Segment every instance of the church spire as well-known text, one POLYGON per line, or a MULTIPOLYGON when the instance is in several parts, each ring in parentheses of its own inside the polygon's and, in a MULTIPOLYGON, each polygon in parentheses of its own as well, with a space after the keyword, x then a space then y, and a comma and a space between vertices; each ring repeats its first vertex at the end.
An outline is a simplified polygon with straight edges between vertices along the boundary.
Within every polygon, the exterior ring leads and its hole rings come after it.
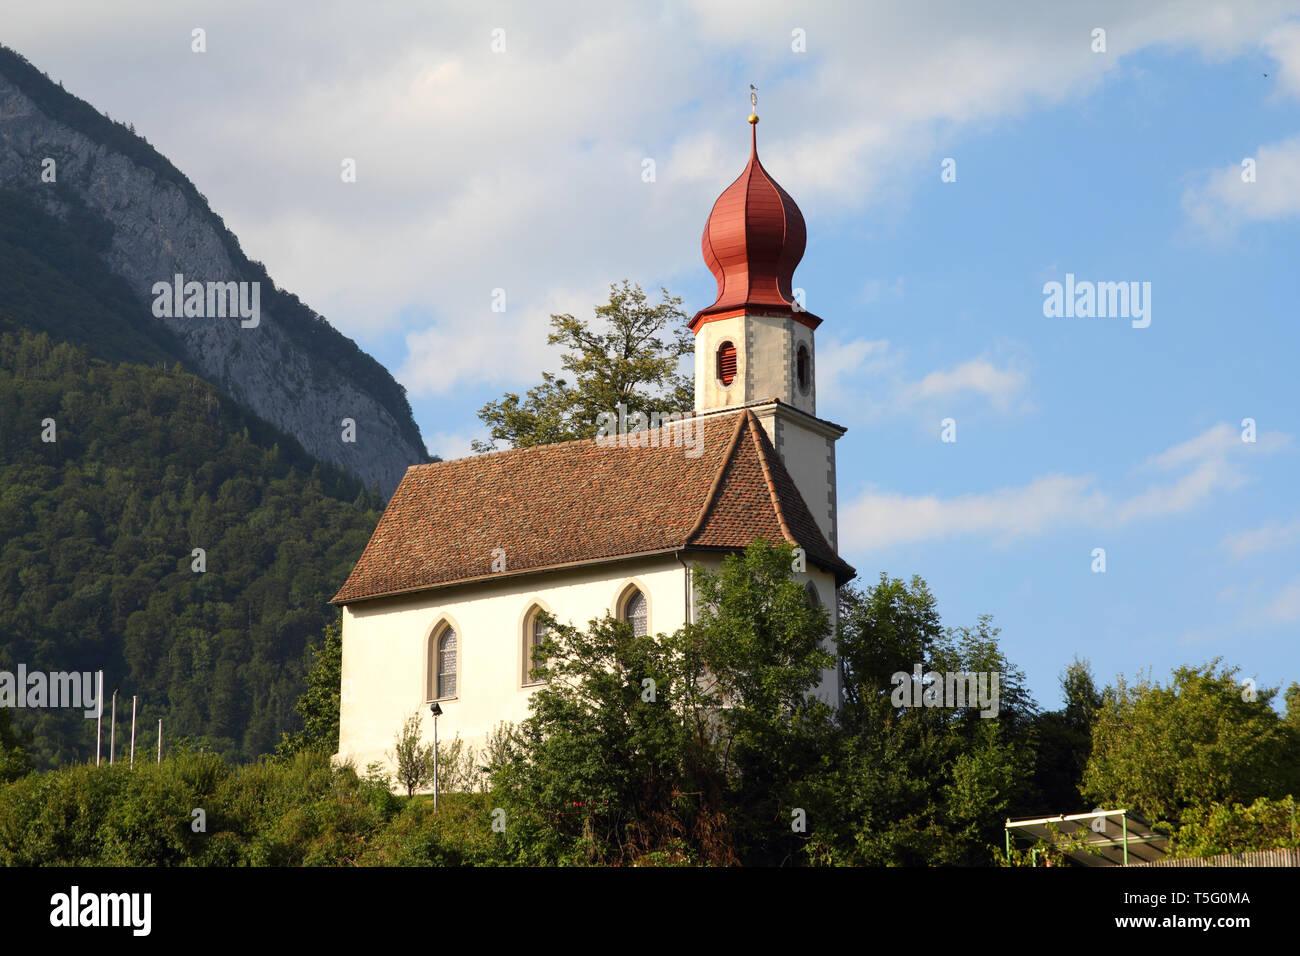
POLYGON ((743 408, 759 422, 828 541, 837 546, 834 443, 845 430, 817 418, 815 330, 822 320, 803 309, 802 294, 797 301, 791 284, 806 245, 806 224, 796 204, 765 170, 758 157, 756 91, 751 86, 751 153, 743 173, 716 200, 701 238, 703 255, 718 284, 716 301, 693 317, 695 409, 702 414, 743 408))
POLYGON ((763 316, 790 316, 812 329, 822 320, 804 310, 795 301, 792 286, 793 273, 804 253, 806 242, 806 224, 795 202, 767 172, 758 157, 756 139, 756 90, 751 84, 751 104, 755 111, 747 117, 751 128, 751 154, 745 170, 717 199, 706 223, 702 239, 702 255, 719 287, 715 302, 695 315, 689 326, 696 334, 706 322, 742 315, 763 316))

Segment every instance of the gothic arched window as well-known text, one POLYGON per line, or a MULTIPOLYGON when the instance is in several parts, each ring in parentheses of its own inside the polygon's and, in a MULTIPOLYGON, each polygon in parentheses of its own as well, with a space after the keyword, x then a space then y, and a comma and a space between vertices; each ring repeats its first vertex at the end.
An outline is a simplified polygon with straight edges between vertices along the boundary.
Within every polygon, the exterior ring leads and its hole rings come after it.
POLYGON ((430 665, 429 700, 452 698, 457 696, 458 654, 458 637, 456 631, 448 623, 435 632, 430 641, 430 665))
POLYGON ((524 619, 523 638, 523 685, 542 683, 532 677, 532 671, 537 665, 535 661, 535 651, 547 637, 548 629, 542 619, 543 609, 538 605, 534 605, 524 619))
POLYGON ((626 593, 623 599, 620 615, 620 619, 631 624, 634 636, 644 636, 648 634, 648 603, 643 593, 638 588, 632 587, 626 593))
POLYGON ((797 351, 796 360, 796 377, 799 390, 804 393, 808 392, 809 382, 809 353, 807 347, 801 343, 797 351))

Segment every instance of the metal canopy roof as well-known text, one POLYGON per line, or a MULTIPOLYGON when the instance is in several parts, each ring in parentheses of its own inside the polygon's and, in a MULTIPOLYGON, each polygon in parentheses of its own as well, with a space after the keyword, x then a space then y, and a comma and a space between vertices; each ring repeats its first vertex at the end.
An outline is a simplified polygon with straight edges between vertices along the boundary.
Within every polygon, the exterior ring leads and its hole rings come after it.
POLYGON ((1017 821, 1008 818, 1005 825, 1007 850, 1009 856, 1013 837, 1025 839, 1033 843, 1066 844, 1078 841, 1083 845, 1077 848, 1061 847, 1063 853, 1073 861, 1083 866, 1124 866, 1133 863, 1147 863, 1165 858, 1168 835, 1154 830, 1147 821, 1127 810, 1098 810, 1093 812, 1017 821))

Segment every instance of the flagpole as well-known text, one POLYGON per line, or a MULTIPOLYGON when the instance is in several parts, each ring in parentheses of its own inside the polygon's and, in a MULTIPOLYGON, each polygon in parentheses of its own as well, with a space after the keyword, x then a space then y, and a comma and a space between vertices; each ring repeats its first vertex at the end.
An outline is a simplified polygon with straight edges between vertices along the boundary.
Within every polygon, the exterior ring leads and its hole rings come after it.
POLYGON ((102 685, 103 673, 101 668, 98 672, 97 713, 97 735, 96 766, 99 766, 101 761, 102 739, 102 685))
POLYGON ((135 732, 136 722, 136 705, 137 697, 133 694, 132 715, 131 746, 130 755, 130 766, 133 767, 134 759, 135 732))
POLYGON ((160 718, 158 722, 157 758, 157 764, 161 762, 162 727, 162 719, 160 718))
POLYGON ((115 687, 112 700, 111 720, 110 731, 110 765, 114 764, 115 752, 115 720, 116 706, 117 688, 115 687))

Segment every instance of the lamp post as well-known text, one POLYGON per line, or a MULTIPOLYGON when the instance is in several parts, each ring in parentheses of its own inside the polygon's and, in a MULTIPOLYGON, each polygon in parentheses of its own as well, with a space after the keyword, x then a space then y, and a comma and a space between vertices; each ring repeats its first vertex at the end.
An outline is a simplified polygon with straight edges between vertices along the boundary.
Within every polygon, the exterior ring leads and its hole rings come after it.
POLYGON ((434 765, 433 778, 434 800, 434 807, 436 812, 438 801, 438 742, 437 721, 442 712, 439 704, 435 701, 431 705, 430 709, 433 716, 434 726, 434 765))

